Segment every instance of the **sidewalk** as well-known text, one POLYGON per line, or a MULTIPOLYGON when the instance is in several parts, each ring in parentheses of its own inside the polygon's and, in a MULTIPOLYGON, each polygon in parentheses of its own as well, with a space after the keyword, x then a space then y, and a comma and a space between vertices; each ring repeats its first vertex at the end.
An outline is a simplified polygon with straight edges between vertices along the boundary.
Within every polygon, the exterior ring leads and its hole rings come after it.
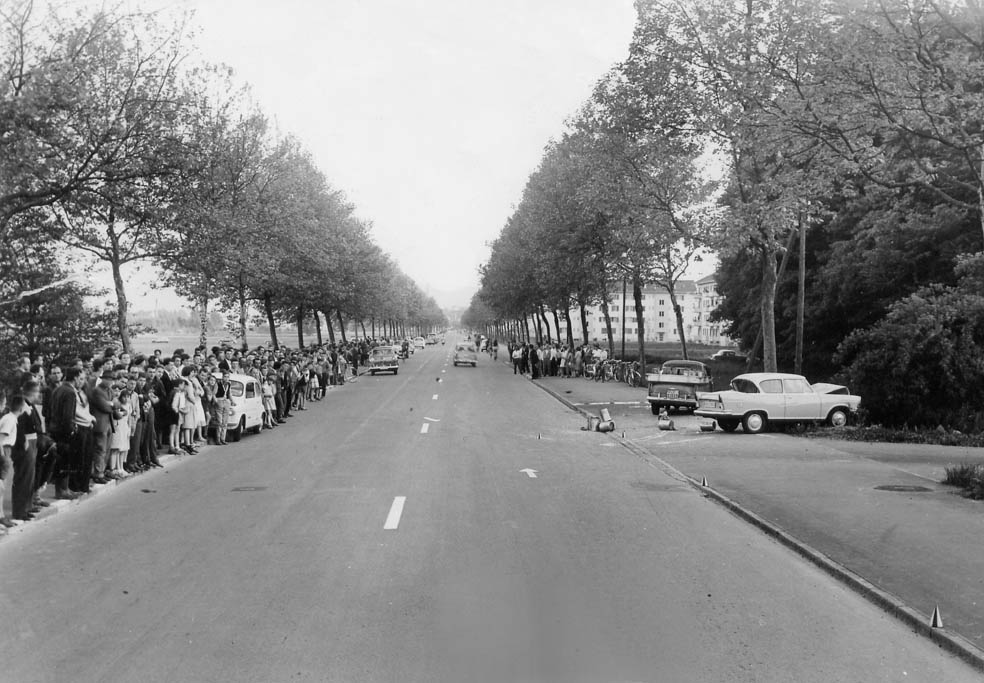
POLYGON ((967 461, 984 463, 984 450, 925 446, 915 447, 860 443, 773 433, 758 436, 699 432, 697 420, 690 415, 673 415, 676 431, 659 431, 645 401, 645 391, 620 384, 605 384, 579 379, 546 378, 535 383, 578 410, 594 414, 607 405, 616 421, 615 437, 637 452, 698 482, 706 477, 709 489, 770 526, 776 527, 806 549, 818 552, 846 571, 843 576, 856 575, 899 601, 900 609, 928 622, 935 606, 940 605, 945 631, 984 651, 984 502, 964 499, 953 488, 939 485, 945 465, 967 461))

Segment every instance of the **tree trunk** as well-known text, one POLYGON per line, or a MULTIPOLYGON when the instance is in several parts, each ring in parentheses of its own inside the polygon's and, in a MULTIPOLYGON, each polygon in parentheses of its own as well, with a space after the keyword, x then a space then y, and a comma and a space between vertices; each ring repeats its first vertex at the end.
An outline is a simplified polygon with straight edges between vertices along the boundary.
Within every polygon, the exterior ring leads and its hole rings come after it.
POLYGON ((275 350, 279 349, 279 343, 277 337, 276 328, 272 305, 272 299, 270 293, 265 293, 263 298, 265 311, 270 332, 272 346, 275 350))
POLYGON ((536 311, 534 311, 533 316, 536 327, 536 343, 539 347, 543 342, 542 322, 540 317, 536 311))
POLYGON ((539 306, 539 314, 543 320, 544 328, 546 332, 546 340, 548 344, 552 342, 552 336, 551 331, 549 325, 549 321, 546 315, 544 306, 541 303, 539 306))
MULTIPOLYGON (((633 293, 637 323, 638 359, 640 366, 640 372, 644 377, 646 373, 645 342, 643 299, 643 295, 641 278, 636 273, 633 277, 633 293)), ((623 299, 623 311, 624 309, 624 297, 623 299)), ((622 360, 625 360, 624 354, 622 360)))
POLYGON ((529 343, 531 338, 529 320, 528 316, 524 315, 523 320, 523 324, 525 335, 525 342, 529 343))
POLYGON ((205 348, 207 344, 208 324, 208 305, 209 301, 208 296, 200 293, 197 304, 199 319, 199 346, 205 348))
MULTIPOLYGON (((624 361, 626 357, 625 349, 626 319, 627 279, 623 276, 623 286, 621 302, 621 359, 624 361)), ((635 289, 632 290, 635 297, 635 289)), ((635 287, 635 276, 634 278, 634 289, 635 287)))
POLYGON ((248 345, 246 336, 247 332, 248 311, 247 307, 246 288, 242 272, 240 271, 237 290, 239 309, 239 314, 237 336, 239 338, 241 350, 246 350, 248 345))
POLYGON ((324 312, 324 316, 329 337, 329 341, 332 346, 334 346, 336 342, 334 331, 333 323, 331 319, 330 311, 324 312))
POLYGON ((675 290, 675 283, 670 279, 665 283, 674 313, 675 317, 678 335, 680 339, 682 356, 685 361, 689 359, 687 343, 685 332, 683 310, 682 306, 679 304, 675 290))
POLYGON ((798 286, 796 319, 794 373, 802 375, 803 369, 804 337, 805 309, 806 263, 806 225, 800 214, 799 229, 799 243, 798 286))
POLYGON ((297 306, 297 317, 296 322, 297 326, 298 348, 303 350, 304 346, 303 328, 304 318, 304 313, 303 304, 297 306))
POLYGON ((763 363, 765 372, 778 372, 775 321, 775 303, 777 276, 775 254, 771 249, 763 248, 761 253, 762 275, 761 308, 761 321, 763 340, 763 363))
POLYGON ((371 325, 372 337, 375 338, 376 336, 376 329, 375 316, 371 317, 371 325))
POLYGON ((614 340, 609 311, 609 304, 607 291, 604 291, 602 296, 601 305, 604 319, 609 349, 609 357, 614 357, 614 340))
POLYGON ((347 343, 346 335, 345 330, 345 324, 340 310, 337 310, 336 313, 337 317, 340 327, 340 333, 343 344, 347 343))
MULTIPOLYGON (((760 326, 746 362, 746 372, 751 371, 762 344, 763 334, 762 326, 760 326)), ((776 281, 777 282, 781 281, 784 275, 786 269, 793 244, 796 235, 795 231, 792 231, 787 241, 786 248, 781 261, 776 281)))
POLYGON ((586 305, 584 299, 579 299, 580 319, 582 329, 582 333, 584 345, 590 344, 586 305))
POLYGON ((322 328, 322 324, 320 315, 317 310, 313 310, 313 314, 316 326, 317 343, 319 347, 323 345, 322 328))
POLYGON ((368 338, 365 325, 364 320, 360 320, 360 325, 362 330, 363 338, 363 339, 367 339, 368 338))
MULTIPOLYGON (((121 271, 121 264, 119 256, 119 243, 114 231, 114 226, 111 222, 108 229, 112 243, 113 257, 111 261, 112 272, 117 300, 117 330, 125 353, 131 353, 131 343, 127 321, 128 311, 128 303, 121 271)), ((109 215, 112 222, 113 218, 112 210, 109 215)))
POLYGON ((559 322, 559 317, 556 309, 552 309, 556 333, 557 333, 557 341, 558 347, 561 343, 561 336, 559 322))
POLYGON ((567 328, 567 342, 569 349, 574 347, 573 337, 572 322, 570 315, 570 311, 569 307, 565 307, 564 312, 565 320, 567 328))

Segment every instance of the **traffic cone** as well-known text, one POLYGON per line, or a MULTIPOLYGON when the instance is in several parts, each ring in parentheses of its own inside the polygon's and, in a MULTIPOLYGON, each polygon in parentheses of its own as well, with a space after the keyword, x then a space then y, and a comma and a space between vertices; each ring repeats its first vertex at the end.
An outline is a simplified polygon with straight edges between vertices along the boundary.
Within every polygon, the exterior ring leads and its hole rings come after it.
POLYGON ((701 486, 706 488, 708 486, 707 482, 706 477, 702 477, 701 484, 701 486))
POLYGON ((943 629, 943 624, 938 605, 937 605, 934 610, 931 621, 931 628, 938 629, 943 629))

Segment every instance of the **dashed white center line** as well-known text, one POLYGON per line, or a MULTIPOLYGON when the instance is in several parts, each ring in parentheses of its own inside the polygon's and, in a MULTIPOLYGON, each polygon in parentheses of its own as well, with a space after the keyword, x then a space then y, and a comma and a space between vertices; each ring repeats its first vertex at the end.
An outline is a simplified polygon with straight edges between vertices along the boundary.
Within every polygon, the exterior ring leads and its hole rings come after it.
POLYGON ((438 400, 439 395, 438 394, 434 394, 432 398, 432 400, 438 400))
POLYGON ((384 530, 394 530, 398 529, 406 499, 406 496, 399 496, 394 498, 388 515, 384 525, 384 530))
POLYGON ((420 434, 426 434, 428 433, 430 424, 428 423, 424 423, 421 428, 420 434))

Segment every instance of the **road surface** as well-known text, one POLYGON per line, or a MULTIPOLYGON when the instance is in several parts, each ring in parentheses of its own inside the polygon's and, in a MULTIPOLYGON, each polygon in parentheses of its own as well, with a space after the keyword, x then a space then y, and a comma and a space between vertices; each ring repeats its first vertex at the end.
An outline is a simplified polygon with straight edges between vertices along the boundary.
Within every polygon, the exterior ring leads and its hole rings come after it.
POLYGON ((95 682, 282 681, 972 681, 980 676, 720 507, 599 435, 579 431, 582 419, 536 387, 483 357, 477 369, 449 365, 450 344, 418 351, 395 376, 364 377, 293 417, 289 425, 130 480, 111 492, 0 543, 2 680, 95 682))

